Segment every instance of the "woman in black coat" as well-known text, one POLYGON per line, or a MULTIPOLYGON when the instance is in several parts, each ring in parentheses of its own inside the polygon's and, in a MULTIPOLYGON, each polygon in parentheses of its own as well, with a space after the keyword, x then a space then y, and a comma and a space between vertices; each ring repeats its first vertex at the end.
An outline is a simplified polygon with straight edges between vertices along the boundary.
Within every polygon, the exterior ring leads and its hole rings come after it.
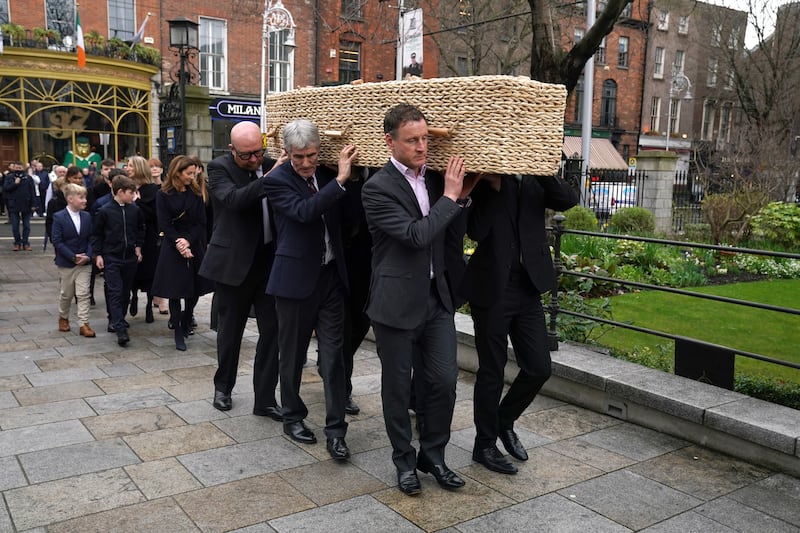
POLYGON ((176 349, 186 351, 185 337, 189 334, 192 314, 199 297, 211 291, 211 283, 200 276, 198 272, 207 244, 205 206, 200 189, 195 179, 196 165, 192 158, 177 155, 171 162, 166 177, 156 199, 160 234, 162 238, 157 268, 153 282, 153 294, 169 299, 170 321, 173 325, 176 349), (181 299, 185 300, 185 308, 181 310, 181 299))
POLYGON ((133 156, 128 159, 125 169, 126 175, 137 183, 139 196, 135 201, 145 222, 145 239, 141 246, 142 260, 138 265, 130 302, 130 314, 135 317, 138 312, 138 290, 144 291, 147 295, 147 303, 145 307, 146 322, 151 324, 154 320, 152 309, 153 295, 151 288, 158 258, 158 227, 156 201, 156 196, 160 187, 153 182, 150 167, 147 160, 140 156, 133 156))

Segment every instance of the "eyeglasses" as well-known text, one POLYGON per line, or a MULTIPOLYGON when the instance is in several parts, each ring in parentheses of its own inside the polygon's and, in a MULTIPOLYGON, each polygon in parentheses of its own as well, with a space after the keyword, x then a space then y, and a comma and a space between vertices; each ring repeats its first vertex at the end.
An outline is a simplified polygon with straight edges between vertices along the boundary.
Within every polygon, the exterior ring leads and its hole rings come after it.
POLYGON ((263 156, 266 150, 262 149, 253 151, 245 152, 240 152, 234 148, 235 153, 238 158, 245 161, 249 160, 253 157, 259 158, 263 156))

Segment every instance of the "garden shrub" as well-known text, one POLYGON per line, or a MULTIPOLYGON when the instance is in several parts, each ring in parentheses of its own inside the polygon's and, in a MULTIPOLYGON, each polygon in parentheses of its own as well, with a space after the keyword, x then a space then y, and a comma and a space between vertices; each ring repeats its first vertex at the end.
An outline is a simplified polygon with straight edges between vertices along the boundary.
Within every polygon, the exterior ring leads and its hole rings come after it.
POLYGON ((652 234, 655 229, 655 219, 653 214, 649 210, 639 207, 626 207, 618 210, 612 215, 609 224, 610 229, 616 233, 646 235, 652 234))
POLYGON ((699 243, 707 243, 711 242, 711 229, 709 224, 705 223, 689 223, 691 224, 686 224, 684 228, 686 240, 699 243))
POLYGON ((759 376, 736 374, 734 381, 734 390, 739 393, 766 401, 786 406, 795 409, 800 409, 800 385, 779 379, 759 376))
POLYGON ((587 207, 581 206, 574 206, 563 213, 566 218, 564 222, 565 228, 582 231, 598 231, 598 221, 593 211, 587 207))
POLYGON ((756 215, 751 217, 750 222, 752 236, 778 245, 787 250, 797 249, 800 238, 800 208, 796 203, 772 202, 763 207, 756 215))
POLYGON ((702 211, 710 226, 713 244, 720 244, 725 243, 735 245, 746 236, 749 228, 748 218, 756 213, 768 203, 768 198, 763 192, 754 190, 710 194, 702 201, 702 211))

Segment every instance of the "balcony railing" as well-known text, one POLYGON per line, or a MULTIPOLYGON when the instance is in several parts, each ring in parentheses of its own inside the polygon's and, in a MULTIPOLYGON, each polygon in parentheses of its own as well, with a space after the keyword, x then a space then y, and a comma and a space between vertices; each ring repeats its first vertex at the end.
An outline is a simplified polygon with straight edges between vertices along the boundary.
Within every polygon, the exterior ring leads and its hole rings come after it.
MULTIPOLYGON (((117 39, 111 39, 101 44, 86 43, 86 56, 99 56, 135 62, 148 65, 161 66, 161 54, 157 49, 136 44, 132 46, 127 42, 117 39)), ((3 44, 5 48, 14 48, 45 49, 70 53, 75 53, 75 46, 65 44, 58 39, 50 38, 34 38, 27 30, 25 38, 15 38, 3 34, 3 44)))

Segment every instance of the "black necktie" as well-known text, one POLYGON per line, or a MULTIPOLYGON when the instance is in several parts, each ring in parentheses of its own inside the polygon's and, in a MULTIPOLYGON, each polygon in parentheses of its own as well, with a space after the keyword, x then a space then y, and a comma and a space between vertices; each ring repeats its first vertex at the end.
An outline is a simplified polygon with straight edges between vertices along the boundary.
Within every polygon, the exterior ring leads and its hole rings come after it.
POLYGON ((314 194, 318 192, 318 190, 314 182, 314 178, 313 176, 311 177, 306 179, 309 188, 313 195, 314 194))

